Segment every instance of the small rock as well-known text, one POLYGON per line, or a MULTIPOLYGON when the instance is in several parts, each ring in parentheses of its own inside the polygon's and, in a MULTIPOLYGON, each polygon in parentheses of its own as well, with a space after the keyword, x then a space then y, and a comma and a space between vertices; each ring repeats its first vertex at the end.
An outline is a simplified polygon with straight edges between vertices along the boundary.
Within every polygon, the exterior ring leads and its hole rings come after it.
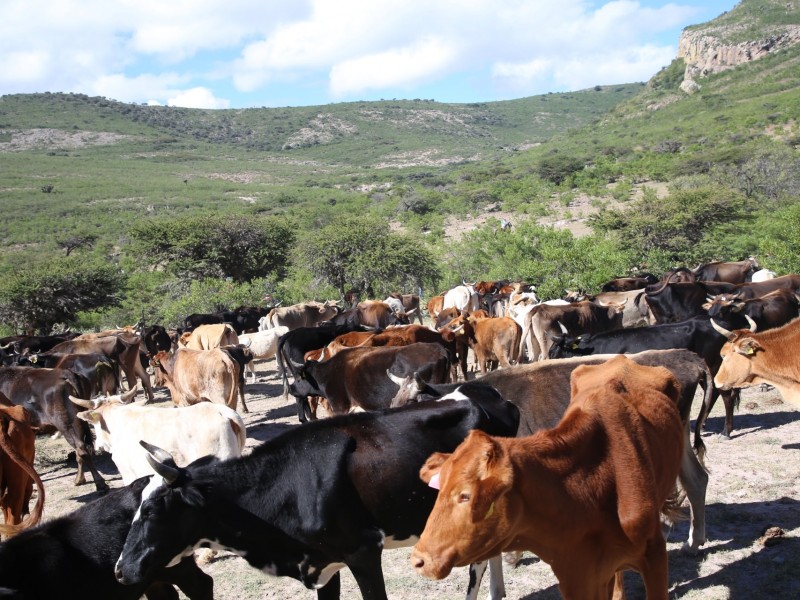
POLYGON ((768 527, 756 542, 766 547, 772 546, 780 542, 785 535, 785 531, 775 525, 772 527, 768 527))
POLYGON ((754 402, 751 401, 751 402, 746 403, 745 408, 747 408, 749 410, 757 409, 759 407, 758 403, 754 402))

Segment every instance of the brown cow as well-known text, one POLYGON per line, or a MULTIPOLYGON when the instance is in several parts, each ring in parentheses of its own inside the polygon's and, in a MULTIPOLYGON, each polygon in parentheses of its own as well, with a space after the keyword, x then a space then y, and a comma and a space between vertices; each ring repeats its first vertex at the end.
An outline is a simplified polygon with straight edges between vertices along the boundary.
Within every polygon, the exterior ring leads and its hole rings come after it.
POLYGON ((123 333, 123 334, 101 337, 94 339, 74 339, 57 344, 48 353, 81 354, 100 353, 117 362, 125 375, 129 389, 134 389, 137 384, 137 379, 141 380, 149 403, 153 401, 153 391, 149 376, 139 358, 139 349, 141 338, 137 335, 123 333))
POLYGON ((512 363, 518 362, 520 354, 522 329, 518 323, 509 317, 487 318, 476 318, 471 315, 461 315, 446 326, 458 336, 463 335, 475 355, 475 359, 482 374, 497 368, 498 364, 504 368, 510 367, 512 363))
MULTIPOLYGON (((678 479, 688 498, 691 514, 689 534, 683 549, 696 553, 706 540, 705 525, 705 507, 706 491, 709 478, 702 461, 705 451, 704 441, 698 435, 693 451, 690 436, 691 417, 690 412, 698 385, 704 389, 704 406, 709 403, 713 390, 711 374, 704 360, 692 351, 684 349, 652 350, 627 355, 632 361, 645 366, 661 366, 667 368, 681 385, 681 396, 677 405, 685 428, 684 454, 678 479)), ((476 380, 490 385, 517 406, 520 412, 520 422, 517 437, 529 436, 541 429, 554 427, 562 417, 570 402, 570 376, 578 366, 602 364, 618 355, 610 354, 600 354, 521 365, 489 373, 476 380)), ((430 386, 415 377, 408 377, 403 381, 395 381, 401 387, 391 405, 400 407, 408 402, 429 400, 430 386)), ((435 389, 436 395, 446 395, 451 389, 435 389)))
POLYGON ((313 327, 322 322, 333 318, 340 312, 340 308, 335 301, 327 301, 323 303, 314 301, 283 307, 273 308, 267 316, 263 318, 260 327, 263 329, 272 328, 283 325, 292 330, 302 327, 313 327))
POLYGON ((800 317, 781 327, 757 333, 754 328, 728 331, 712 320, 713 327, 729 339, 721 348, 722 363, 714 379, 716 386, 724 390, 749 387, 764 383, 772 384, 780 393, 784 401, 800 407, 800 360, 794 350, 800 343, 800 317))
POLYGON ((179 340, 179 344, 186 348, 196 350, 208 350, 230 345, 237 345, 239 342, 237 334, 231 325, 226 323, 214 324, 200 325, 191 332, 184 333, 179 340))
POLYGON ((751 280, 753 273, 761 268, 754 257, 749 257, 748 259, 736 262, 726 262, 718 261, 698 265, 692 272, 694 274, 697 281, 713 281, 740 284, 751 280))
POLYGON ((428 302, 426 306, 428 313, 432 323, 436 323, 439 313, 443 310, 444 294, 439 294, 439 295, 432 297, 428 302))
POLYGON ((180 348, 172 354, 164 351, 158 352, 151 360, 151 364, 162 374, 173 401, 178 406, 185 406, 204 401, 214 402, 226 405, 235 410, 238 396, 241 400, 244 411, 248 412, 244 400, 244 391, 241 385, 241 366, 224 349, 198 350, 180 348))
POLYGON ((666 545, 661 529, 660 512, 670 515, 675 503, 670 501, 681 462, 683 427, 675 404, 680 392, 678 382, 665 368, 640 366, 621 355, 602 365, 578 367, 572 376, 572 402, 557 427, 523 438, 495 438, 476 430, 451 454, 435 453, 419 472, 423 480, 440 489, 438 498, 410 560, 414 568, 424 576, 439 579, 447 576, 453 568, 488 559, 505 550, 530 550, 553 568, 563 597, 569 600, 597 599, 623 596, 621 570, 633 568, 641 573, 648 598, 667 598, 668 567, 666 545))
POLYGON ((4 515, 5 525, 0 525, 0 535, 13 535, 38 523, 41 519, 45 495, 43 483, 33 466, 35 451, 35 435, 29 415, 23 407, 13 405, 9 399, 0 394, 0 503, 4 515), (23 523, 23 515, 28 513, 28 505, 31 497, 34 481, 38 491, 36 504, 28 520, 23 523))

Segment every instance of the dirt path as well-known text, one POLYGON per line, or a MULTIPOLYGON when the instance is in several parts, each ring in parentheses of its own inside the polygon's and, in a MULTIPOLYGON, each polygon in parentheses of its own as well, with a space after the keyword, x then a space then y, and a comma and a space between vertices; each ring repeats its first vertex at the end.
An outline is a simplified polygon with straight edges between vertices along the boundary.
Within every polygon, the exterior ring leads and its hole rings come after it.
MULTIPOLYGON (((707 503, 707 531, 709 539, 700 556, 689 556, 678 551, 689 530, 687 522, 678 523, 669 540, 670 598, 705 600, 771 598, 800 598, 800 413, 782 403, 776 392, 747 391, 734 418, 734 436, 730 441, 708 432, 704 439, 708 447, 707 464, 711 472, 707 503), (785 534, 766 547, 760 539, 768 527, 780 527, 785 534)), ((270 578, 249 567, 243 559, 228 553, 202 568, 215 578, 215 597, 220 600, 258 600, 270 598, 314 599, 316 594, 290 578, 270 578)), ((95 498, 92 486, 72 487, 76 463, 66 458, 71 450, 63 440, 40 439, 37 443, 37 467, 46 485, 45 519, 51 519, 95 498)), ((294 402, 287 403, 280 400, 281 388, 272 362, 259 368, 260 381, 246 387, 250 414, 244 416, 248 426, 248 448, 296 425, 294 402)), ((431 582, 418 577, 408 565, 409 548, 384 553, 384 571, 389 598, 407 600, 463 599, 467 581, 466 569, 457 569, 444 581, 431 582)), ((548 566, 526 552, 521 567, 505 570, 508 599, 560 599, 556 582, 548 566)), ((99 460, 99 468, 113 488, 122 485, 114 465, 106 455, 99 460)), ((342 570, 342 599, 360 599, 353 577, 342 570)), ((627 576, 629 599, 644 599, 644 592, 637 575, 627 576)), ((709 418, 708 431, 716 432, 722 429, 723 412, 720 401, 709 418)), ((167 401, 165 390, 160 390, 156 397, 167 401)), ((700 398, 696 399, 692 414, 698 413, 700 398)), ((489 597, 486 581, 480 597, 489 597)))

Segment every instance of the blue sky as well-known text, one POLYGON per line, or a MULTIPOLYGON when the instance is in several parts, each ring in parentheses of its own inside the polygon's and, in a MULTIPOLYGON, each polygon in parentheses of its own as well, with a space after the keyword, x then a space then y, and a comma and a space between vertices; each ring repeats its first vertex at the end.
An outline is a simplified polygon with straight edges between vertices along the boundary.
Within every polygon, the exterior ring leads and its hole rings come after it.
POLYGON ((301 106, 360 100, 423 98, 446 102, 494 101, 647 79, 675 58, 680 31, 686 26, 710 20, 737 4, 732 0, 314 0, 5 0, 0 3, 0 95, 49 91, 82 93, 129 102, 208 108, 301 106))

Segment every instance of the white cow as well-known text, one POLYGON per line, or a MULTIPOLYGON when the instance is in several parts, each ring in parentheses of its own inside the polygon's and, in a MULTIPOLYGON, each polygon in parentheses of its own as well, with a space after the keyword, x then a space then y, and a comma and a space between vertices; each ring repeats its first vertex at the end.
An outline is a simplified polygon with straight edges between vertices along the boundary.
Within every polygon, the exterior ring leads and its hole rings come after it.
POLYGON ((751 278, 751 282, 761 282, 769 280, 776 278, 776 273, 768 269, 760 269, 753 274, 751 278))
POLYGON ((463 314, 467 314, 476 311, 480 308, 479 301, 479 297, 473 285, 467 284, 463 284, 447 291, 444 296, 443 305, 443 309, 454 307, 458 309, 463 314))
POLYGON ((247 365, 247 369, 252 377, 251 384, 256 381, 255 360, 267 360, 275 357, 277 351, 278 341, 280 337, 289 331, 288 326, 278 326, 273 328, 252 333, 247 333, 243 334, 238 337, 240 343, 248 347, 254 357, 247 365))
POLYGON ((130 403, 136 392, 135 388, 125 394, 105 397, 89 401, 70 396, 70 400, 88 410, 78 413, 78 417, 93 426, 95 437, 95 449, 109 452, 126 485, 143 476, 152 475, 153 471, 147 460, 147 452, 139 443, 140 439, 166 450, 172 455, 179 466, 184 466, 201 457, 211 455, 216 456, 222 460, 240 456, 245 446, 246 434, 244 422, 236 411, 220 404, 205 402, 185 407, 173 407, 143 406, 143 401, 130 403))

